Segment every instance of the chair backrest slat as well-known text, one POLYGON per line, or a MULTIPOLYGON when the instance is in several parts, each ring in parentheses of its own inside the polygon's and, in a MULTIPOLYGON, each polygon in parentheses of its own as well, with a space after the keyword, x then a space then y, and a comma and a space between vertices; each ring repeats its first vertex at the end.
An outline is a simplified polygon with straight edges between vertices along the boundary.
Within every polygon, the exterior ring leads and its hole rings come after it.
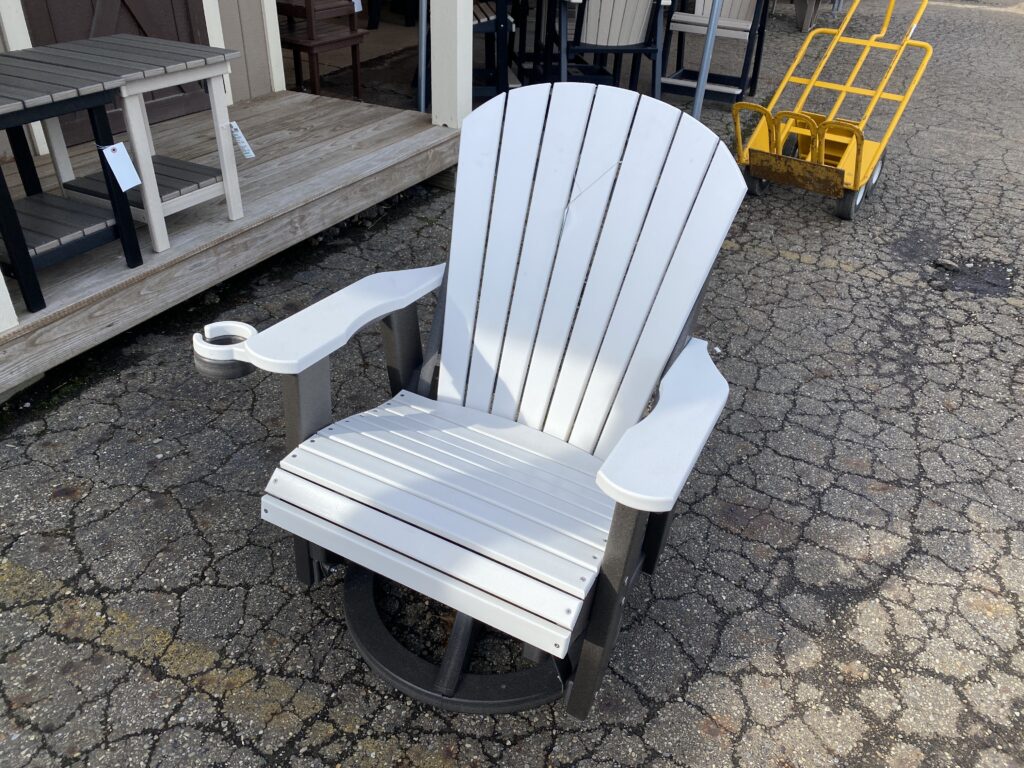
POLYGON ((555 262, 551 269, 546 300, 540 312, 536 340, 519 405, 518 421, 542 430, 577 308, 576 301, 584 286, 594 250, 601 232, 612 191, 615 185, 619 163, 628 138, 639 98, 636 94, 622 90, 597 88, 573 187, 571 202, 562 212, 564 223, 555 262))
MULTIPOLYGON (((696 120, 684 120, 674 133, 672 144, 646 217, 653 226, 645 226, 636 241, 635 252, 642 258, 632 258, 634 253, 630 251, 627 270, 621 280, 615 280, 619 290, 608 302, 612 308, 601 333, 590 334, 600 346, 595 354, 587 349, 586 362, 580 361, 577 370, 585 386, 572 381, 572 390, 581 394, 581 400, 573 410, 572 419, 565 418, 563 428, 570 428, 564 438, 592 452, 601 434, 613 400, 659 290, 664 291, 663 279, 681 241, 683 227, 703 182, 716 146, 721 143, 696 120)), ((667 344, 674 344, 680 334, 667 327, 663 336, 667 344)), ((571 370, 578 365, 567 353, 566 362, 571 370)), ((558 413, 563 408, 555 406, 557 393, 552 405, 552 414, 558 413)), ((559 382, 560 387, 569 377, 563 375, 559 382)), ((569 403, 565 403, 564 412, 568 415, 569 403)), ((649 388, 643 401, 651 394, 649 388)))
POLYGON ((623 46, 640 44, 645 41, 651 16, 652 0, 586 0, 580 12, 585 14, 578 42, 582 44, 600 46, 623 46))
POLYGON ((449 269, 447 280, 442 363, 439 372, 438 399, 462 402, 468 374, 470 352, 472 348, 479 284, 489 226, 506 97, 502 94, 471 113, 464 122, 454 203, 453 232, 449 263, 459 265, 458 269, 449 269))
POLYGON ((703 285, 746 188, 735 164, 712 132, 673 107, 627 91, 584 84, 556 84, 517 89, 475 111, 463 127, 442 344, 439 398, 515 419, 592 452, 603 453, 639 417, 664 368, 703 285))
POLYGON ((580 411, 587 418, 577 418, 578 434, 575 430, 569 442, 585 448, 598 435, 596 445, 591 451, 602 458, 609 453, 622 433, 640 419, 652 393, 651 381, 658 381, 688 318, 689 312, 682 312, 680 308, 693 306, 698 299, 743 197, 742 191, 737 195, 737 169, 731 153, 724 144, 718 144, 673 255, 612 400, 601 402, 604 393, 595 388, 592 396, 590 387, 580 411), (601 413, 608 413, 598 434, 586 425, 597 424, 601 413))
POLYGON ((493 392, 518 265, 547 110, 550 85, 545 87, 517 90, 509 97, 503 132, 492 206, 497 215, 492 216, 486 247, 468 379, 464 399, 465 405, 483 411, 490 410, 493 392))
MULTIPOLYGON (((516 419, 538 332, 538 320, 547 294, 556 252, 563 247, 570 247, 570 242, 561 237, 574 180, 581 162, 582 143, 591 117, 595 88, 571 88, 560 92, 560 98, 551 101, 544 140, 536 175, 546 181, 534 189, 520 257, 519 272, 525 278, 516 282, 492 405, 492 412, 510 419, 516 419)), ((632 98, 626 112, 631 115, 636 99, 632 98)), ((623 120, 626 127, 620 131, 624 139, 629 120, 623 120)), ((574 231, 569 229, 569 238, 573 237, 574 231)), ((584 165, 582 173, 588 172, 584 165)))
POLYGON ((543 429, 563 440, 568 441, 621 285, 647 217, 651 201, 682 115, 678 110, 664 110, 654 99, 642 99, 639 105, 609 207, 608 217, 593 257, 587 282, 576 316, 543 429))

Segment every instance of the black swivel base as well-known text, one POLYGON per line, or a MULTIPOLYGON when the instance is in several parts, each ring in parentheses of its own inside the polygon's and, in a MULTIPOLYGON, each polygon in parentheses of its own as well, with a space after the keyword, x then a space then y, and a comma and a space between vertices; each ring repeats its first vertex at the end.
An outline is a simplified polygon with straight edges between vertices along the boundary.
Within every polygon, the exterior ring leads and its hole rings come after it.
POLYGON ((500 714, 533 708, 559 699, 563 694, 564 686, 559 662, 546 653, 534 667, 505 673, 479 674, 466 671, 479 624, 465 614, 457 614, 441 664, 430 663, 404 647, 387 629, 377 607, 375 574, 353 563, 346 568, 344 594, 347 625, 354 643, 372 670, 411 698, 441 709, 478 714, 500 714))

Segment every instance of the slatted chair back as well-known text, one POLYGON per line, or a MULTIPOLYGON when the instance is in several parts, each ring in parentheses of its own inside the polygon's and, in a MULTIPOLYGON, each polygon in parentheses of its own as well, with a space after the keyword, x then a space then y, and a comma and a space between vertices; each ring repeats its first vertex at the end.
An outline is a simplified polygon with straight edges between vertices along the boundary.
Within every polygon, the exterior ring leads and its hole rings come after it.
MULTIPOLYGON (((723 0, 720 19, 743 21, 749 23, 753 21, 757 4, 756 0, 723 0)), ((711 17, 712 0, 695 0, 694 15, 698 17, 711 17)))
POLYGON ((630 91, 580 82, 525 87, 495 98, 471 114, 462 129, 437 398, 516 420, 604 457, 624 431, 638 421, 678 343, 746 189, 732 155, 713 132, 674 107, 630 91))
POLYGON ((651 0, 584 0, 577 8, 576 24, 568 28, 579 30, 577 44, 600 46, 618 46, 639 45, 646 41, 651 17, 652 5, 651 0))

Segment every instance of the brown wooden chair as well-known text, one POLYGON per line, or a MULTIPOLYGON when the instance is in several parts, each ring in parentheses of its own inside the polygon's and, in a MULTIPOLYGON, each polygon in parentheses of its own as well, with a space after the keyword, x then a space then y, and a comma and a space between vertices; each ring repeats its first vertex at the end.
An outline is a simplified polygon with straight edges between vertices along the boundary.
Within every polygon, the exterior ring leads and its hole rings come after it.
POLYGON ((320 94, 319 54, 345 47, 351 47, 354 95, 360 99, 360 67, 359 46, 366 32, 358 29, 356 22, 356 8, 352 0, 277 0, 278 15, 284 17, 281 33, 281 44, 284 49, 292 51, 295 71, 295 89, 301 91, 304 83, 302 60, 302 52, 308 57, 310 76, 310 91, 314 94, 320 94))

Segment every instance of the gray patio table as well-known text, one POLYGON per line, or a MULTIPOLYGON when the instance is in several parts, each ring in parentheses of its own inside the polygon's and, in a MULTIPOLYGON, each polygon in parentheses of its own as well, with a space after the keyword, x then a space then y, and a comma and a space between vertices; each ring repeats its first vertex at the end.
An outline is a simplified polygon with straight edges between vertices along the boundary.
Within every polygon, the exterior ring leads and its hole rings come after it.
POLYGON ((117 35, 0 53, 0 127, 7 131, 27 198, 14 202, 0 177, 0 222, 10 271, 18 281, 28 309, 35 312, 45 306, 35 270, 120 236, 129 267, 142 263, 131 214, 148 223, 154 252, 170 247, 164 216, 224 196, 231 221, 243 216, 227 106, 227 80, 231 60, 241 55, 235 51, 182 42, 128 35, 117 35), (203 82, 210 98, 220 169, 155 155, 144 100, 145 93, 192 82, 203 82), (102 147, 114 143, 104 108, 121 95, 129 138, 142 187, 123 193, 101 156, 101 171, 81 178, 76 177, 59 123, 60 115, 88 109, 95 142, 102 147), (69 198, 43 193, 23 127, 39 120, 43 125, 57 177, 69 198), (114 217, 107 216, 96 198, 107 198, 114 217))
MULTIPOLYGON (((153 250, 158 253, 170 247, 165 216, 224 196, 229 220, 241 219, 243 213, 227 106, 229 62, 241 55, 237 51, 157 38, 128 35, 113 35, 37 48, 23 53, 64 73, 64 77, 75 76, 103 82, 106 87, 115 87, 122 99, 127 133, 142 184, 140 190, 129 190, 128 199, 136 218, 147 223, 153 250), (216 168, 155 154, 144 98, 150 92, 201 81, 209 97, 220 166, 216 168)), ((57 175, 66 190, 81 195, 106 197, 106 189, 99 174, 75 179, 58 120, 43 123, 57 175)))

